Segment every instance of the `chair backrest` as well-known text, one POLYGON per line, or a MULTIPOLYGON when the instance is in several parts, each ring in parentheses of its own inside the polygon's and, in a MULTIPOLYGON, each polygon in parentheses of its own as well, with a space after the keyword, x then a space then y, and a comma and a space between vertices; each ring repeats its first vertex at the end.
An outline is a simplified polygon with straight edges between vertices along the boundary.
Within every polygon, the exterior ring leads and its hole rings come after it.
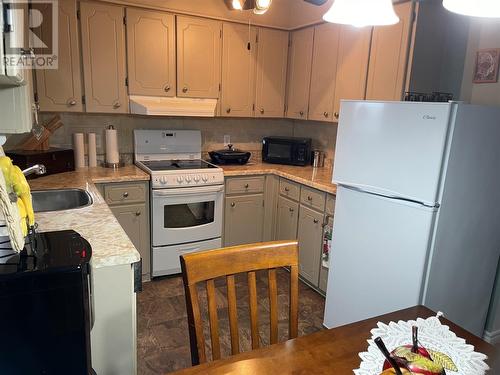
POLYGON ((198 298, 197 287, 198 282, 206 282, 206 286, 208 301, 208 311, 212 351, 212 359, 216 360, 221 358, 214 278, 226 276, 231 349, 233 355, 239 353, 239 339, 236 300, 235 274, 247 273, 250 315, 252 349, 259 348, 258 311, 257 300, 256 271, 268 269, 270 320, 270 344, 278 343, 278 318, 276 268, 290 267, 289 339, 297 337, 298 323, 298 245, 297 241, 275 241, 230 247, 220 249, 188 254, 181 256, 181 263, 187 308, 192 361, 193 365, 207 362, 203 330, 203 326, 198 298))

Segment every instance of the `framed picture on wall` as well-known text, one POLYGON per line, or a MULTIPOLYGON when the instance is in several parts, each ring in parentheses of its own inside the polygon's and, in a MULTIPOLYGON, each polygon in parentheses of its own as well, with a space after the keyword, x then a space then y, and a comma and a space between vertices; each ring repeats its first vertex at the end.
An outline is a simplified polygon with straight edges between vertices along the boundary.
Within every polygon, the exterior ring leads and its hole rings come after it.
POLYGON ((498 78, 500 55, 500 47, 495 49, 484 49, 477 51, 476 58, 476 62, 475 66, 474 71, 473 83, 494 83, 498 82, 498 78))

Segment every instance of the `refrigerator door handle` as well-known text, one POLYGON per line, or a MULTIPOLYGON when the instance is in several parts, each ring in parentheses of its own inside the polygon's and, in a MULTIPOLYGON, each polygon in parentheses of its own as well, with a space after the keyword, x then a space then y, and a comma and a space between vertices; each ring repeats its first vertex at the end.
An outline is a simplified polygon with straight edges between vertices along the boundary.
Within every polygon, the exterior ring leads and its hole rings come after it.
POLYGON ((350 190, 390 199, 416 204, 424 207, 436 209, 440 207, 440 203, 438 202, 429 203, 416 200, 409 198, 407 198, 392 194, 389 191, 388 193, 378 192, 377 189, 373 189, 373 190, 368 187, 362 187, 358 185, 351 185, 340 183, 338 185, 350 190))

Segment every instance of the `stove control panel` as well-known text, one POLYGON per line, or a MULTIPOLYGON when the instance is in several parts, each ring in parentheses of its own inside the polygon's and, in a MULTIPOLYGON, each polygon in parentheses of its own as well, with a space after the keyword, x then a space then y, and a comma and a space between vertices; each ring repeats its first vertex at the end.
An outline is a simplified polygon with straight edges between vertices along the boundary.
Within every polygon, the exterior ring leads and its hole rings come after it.
POLYGON ((223 171, 218 172, 202 173, 188 173, 190 172, 179 174, 180 173, 172 174, 154 174, 152 177, 152 182, 153 188, 168 188, 187 187, 207 185, 223 184, 224 180, 223 171))

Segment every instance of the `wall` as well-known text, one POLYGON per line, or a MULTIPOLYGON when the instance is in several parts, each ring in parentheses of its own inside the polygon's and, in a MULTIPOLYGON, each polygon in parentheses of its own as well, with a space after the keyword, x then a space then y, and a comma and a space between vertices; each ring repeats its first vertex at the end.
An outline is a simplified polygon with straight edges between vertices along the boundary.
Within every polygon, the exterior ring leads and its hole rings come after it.
MULTIPOLYGON (((133 129, 191 129, 202 130, 202 147, 204 152, 223 148, 223 141, 224 135, 230 135, 232 143, 238 148, 252 152, 256 157, 260 159, 262 138, 266 136, 286 136, 309 137, 313 139, 313 147, 326 151, 329 159, 332 159, 335 145, 337 125, 332 123, 328 123, 282 119, 220 118, 175 118, 119 115, 83 114, 62 113, 61 116, 64 126, 55 132, 51 139, 51 146, 58 147, 72 148, 72 134, 78 132, 88 133, 94 131, 97 135, 97 144, 99 159, 102 160, 105 149, 104 130, 106 126, 112 124, 118 130, 120 152, 126 161, 131 163, 133 151, 133 129)), ((10 136, 4 149, 14 149, 21 136, 10 136)), ((42 114, 41 119, 42 124, 54 115, 52 114, 42 114)))
MULTIPOLYGON (((479 84, 472 83, 473 74, 477 50, 488 48, 500 48, 500 20, 488 19, 473 19, 471 23, 464 69, 461 93, 461 100, 475 104, 500 106, 500 82, 479 84)), ((500 343, 500 266, 497 272, 497 277, 491 303, 486 327, 485 338, 494 343, 500 343)))

